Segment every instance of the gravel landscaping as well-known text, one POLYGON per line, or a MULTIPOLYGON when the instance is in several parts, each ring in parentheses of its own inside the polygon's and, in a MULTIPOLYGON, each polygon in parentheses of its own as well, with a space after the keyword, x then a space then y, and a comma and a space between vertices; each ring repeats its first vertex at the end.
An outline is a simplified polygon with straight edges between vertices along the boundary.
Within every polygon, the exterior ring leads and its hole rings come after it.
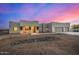
POLYGON ((64 34, 49 34, 51 33, 47 34, 35 35, 30 36, 32 35, 26 36, 19 35, 17 36, 18 35, 12 36, 12 33, 9 37, 8 35, 9 38, 4 39, 0 40, 0 54, 3 55, 78 55, 79 53, 79 43, 78 45, 79 41, 79 36, 64 34))

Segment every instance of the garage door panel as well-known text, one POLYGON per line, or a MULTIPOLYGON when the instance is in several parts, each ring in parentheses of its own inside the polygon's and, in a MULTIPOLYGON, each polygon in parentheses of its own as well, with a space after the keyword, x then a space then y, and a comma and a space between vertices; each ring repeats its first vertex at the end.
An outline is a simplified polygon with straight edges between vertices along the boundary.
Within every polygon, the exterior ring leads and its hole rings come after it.
POLYGON ((55 27, 55 32, 63 32, 63 27, 55 27))

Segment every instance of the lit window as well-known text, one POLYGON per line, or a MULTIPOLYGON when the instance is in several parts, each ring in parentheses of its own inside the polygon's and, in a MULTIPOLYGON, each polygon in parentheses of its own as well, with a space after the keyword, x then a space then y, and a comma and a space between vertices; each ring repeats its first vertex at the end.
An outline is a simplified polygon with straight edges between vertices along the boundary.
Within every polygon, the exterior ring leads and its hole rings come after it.
POLYGON ((19 29, 16 27, 13 28, 15 32, 19 29))

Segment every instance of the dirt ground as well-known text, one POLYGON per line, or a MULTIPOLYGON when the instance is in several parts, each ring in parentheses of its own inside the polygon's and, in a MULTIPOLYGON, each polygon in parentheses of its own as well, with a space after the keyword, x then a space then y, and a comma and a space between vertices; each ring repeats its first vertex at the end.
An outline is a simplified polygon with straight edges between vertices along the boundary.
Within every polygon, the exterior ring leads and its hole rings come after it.
POLYGON ((23 35, 25 36, 21 35, 16 36, 18 35, 12 36, 12 34, 11 34, 6 38, 0 39, 0 54, 3 55, 78 55, 79 53, 79 36, 72 35, 60 34, 48 34, 34 35, 30 36, 29 34, 28 36, 26 35, 27 36, 23 35))

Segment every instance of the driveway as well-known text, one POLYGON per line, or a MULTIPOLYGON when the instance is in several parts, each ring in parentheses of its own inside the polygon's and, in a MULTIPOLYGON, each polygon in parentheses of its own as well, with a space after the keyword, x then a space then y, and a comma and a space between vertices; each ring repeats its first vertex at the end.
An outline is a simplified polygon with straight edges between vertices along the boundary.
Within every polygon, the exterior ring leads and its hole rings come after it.
POLYGON ((76 35, 79 35, 79 32, 61 32, 64 34, 76 35))

